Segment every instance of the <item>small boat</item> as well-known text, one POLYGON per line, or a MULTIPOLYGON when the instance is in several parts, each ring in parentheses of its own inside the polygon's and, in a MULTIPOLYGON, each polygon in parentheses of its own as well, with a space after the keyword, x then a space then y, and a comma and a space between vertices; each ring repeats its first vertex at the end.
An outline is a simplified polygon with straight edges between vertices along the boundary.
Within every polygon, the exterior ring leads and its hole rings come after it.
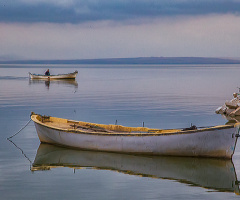
POLYGON ((31 168, 32 171, 38 171, 53 170, 57 168, 63 167, 75 170, 93 169, 94 170, 109 170, 130 175, 140 176, 152 178, 172 180, 194 187, 199 187, 220 192, 233 192, 239 195, 239 189, 238 180, 233 162, 232 160, 209 158, 184 157, 150 156, 113 153, 107 152, 79 150, 76 149, 66 148, 48 144, 40 144, 38 150, 31 168))
POLYGON ((30 79, 39 79, 50 80, 65 79, 75 79, 78 73, 77 69, 75 72, 66 74, 50 75, 35 74, 31 74, 29 71, 29 75, 30 79))
POLYGON ((180 129, 169 129, 165 130, 159 129, 152 129, 144 127, 126 127, 119 125, 108 125, 85 122, 71 120, 42 115, 31 113, 31 118, 35 125, 39 140, 43 143, 48 143, 65 146, 82 149, 113 152, 139 154, 158 155, 181 156, 208 157, 214 157, 231 159, 235 150, 237 139, 239 135, 239 124, 215 126, 213 127, 198 129, 194 128, 180 129))

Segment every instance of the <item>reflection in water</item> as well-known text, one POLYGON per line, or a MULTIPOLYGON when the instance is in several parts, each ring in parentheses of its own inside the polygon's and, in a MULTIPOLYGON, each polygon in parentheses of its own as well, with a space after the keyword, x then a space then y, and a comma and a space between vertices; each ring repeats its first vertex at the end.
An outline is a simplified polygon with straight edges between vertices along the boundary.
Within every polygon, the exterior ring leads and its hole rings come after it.
POLYGON ((29 161, 30 165, 30 170, 31 168, 32 162, 24 152, 20 147, 18 147, 10 138, 12 137, 6 139, 13 144, 16 148, 20 150, 23 156, 29 161))
POLYGON ((76 169, 84 167, 90 167, 94 169, 101 169, 112 170, 124 173, 149 177, 173 180, 193 186, 197 186, 221 192, 232 192, 239 193, 239 188, 234 166, 231 160, 227 160, 204 158, 174 157, 147 156, 122 154, 90 151, 84 151, 60 147, 47 144, 40 144, 32 168, 33 171, 40 170, 49 170, 58 167, 68 167, 76 169))
POLYGON ((78 86, 78 84, 76 80, 74 79, 70 79, 54 80, 36 80, 32 79, 34 80, 29 79, 29 85, 34 84, 40 84, 45 83, 45 85, 48 89, 51 83, 52 84, 57 84, 70 85, 75 86, 76 89, 78 86))
POLYGON ((50 84, 50 80, 46 81, 45 82, 45 86, 49 89, 50 84))

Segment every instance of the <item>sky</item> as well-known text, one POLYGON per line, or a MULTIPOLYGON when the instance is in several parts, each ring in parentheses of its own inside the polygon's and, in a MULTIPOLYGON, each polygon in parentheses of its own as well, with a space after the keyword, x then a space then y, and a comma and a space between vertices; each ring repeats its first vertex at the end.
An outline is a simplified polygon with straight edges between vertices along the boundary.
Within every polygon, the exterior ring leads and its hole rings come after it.
POLYGON ((230 57, 239 57, 240 49, 240 0, 129 0, 0 0, 0 60, 37 59, 83 59, 106 58, 153 57, 230 57))

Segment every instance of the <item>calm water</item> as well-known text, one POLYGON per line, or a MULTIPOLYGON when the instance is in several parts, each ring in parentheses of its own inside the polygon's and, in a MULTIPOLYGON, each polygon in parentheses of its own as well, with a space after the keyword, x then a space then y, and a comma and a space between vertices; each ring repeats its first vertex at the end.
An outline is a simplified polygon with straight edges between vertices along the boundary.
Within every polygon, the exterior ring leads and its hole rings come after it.
POLYGON ((154 157, 139 156, 97 152, 81 151, 47 145, 40 145, 33 122, 31 123, 10 141, 6 140, 22 128, 29 121, 31 111, 41 114, 78 120, 100 123, 114 124, 116 120, 120 124, 128 126, 142 126, 143 121, 146 127, 159 128, 180 128, 189 127, 191 123, 197 126, 204 126, 224 124, 228 121, 221 116, 215 114, 215 109, 223 104, 225 100, 232 99, 232 93, 238 91, 239 83, 240 65, 161 66, 135 65, 131 66, 67 65, 52 65, 45 67, 38 65, 0 65, 0 189, 0 199, 177 199, 238 199, 236 182, 240 176, 240 144, 238 144, 232 161, 208 159, 154 157), (29 81, 27 72, 42 73, 49 67, 52 74, 67 73, 77 70, 79 71, 76 81, 29 81))

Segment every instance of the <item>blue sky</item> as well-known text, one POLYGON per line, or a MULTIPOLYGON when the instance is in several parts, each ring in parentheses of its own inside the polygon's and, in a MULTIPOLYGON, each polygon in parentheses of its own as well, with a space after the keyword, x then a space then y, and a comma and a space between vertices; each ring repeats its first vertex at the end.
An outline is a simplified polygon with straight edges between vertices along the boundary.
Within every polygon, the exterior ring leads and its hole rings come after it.
POLYGON ((239 57, 240 47, 240 0, 128 0, 40 0, 0 0, 0 42, 1 48, 0 55, 0 59, 72 59, 107 58, 134 57, 163 56, 239 57))

